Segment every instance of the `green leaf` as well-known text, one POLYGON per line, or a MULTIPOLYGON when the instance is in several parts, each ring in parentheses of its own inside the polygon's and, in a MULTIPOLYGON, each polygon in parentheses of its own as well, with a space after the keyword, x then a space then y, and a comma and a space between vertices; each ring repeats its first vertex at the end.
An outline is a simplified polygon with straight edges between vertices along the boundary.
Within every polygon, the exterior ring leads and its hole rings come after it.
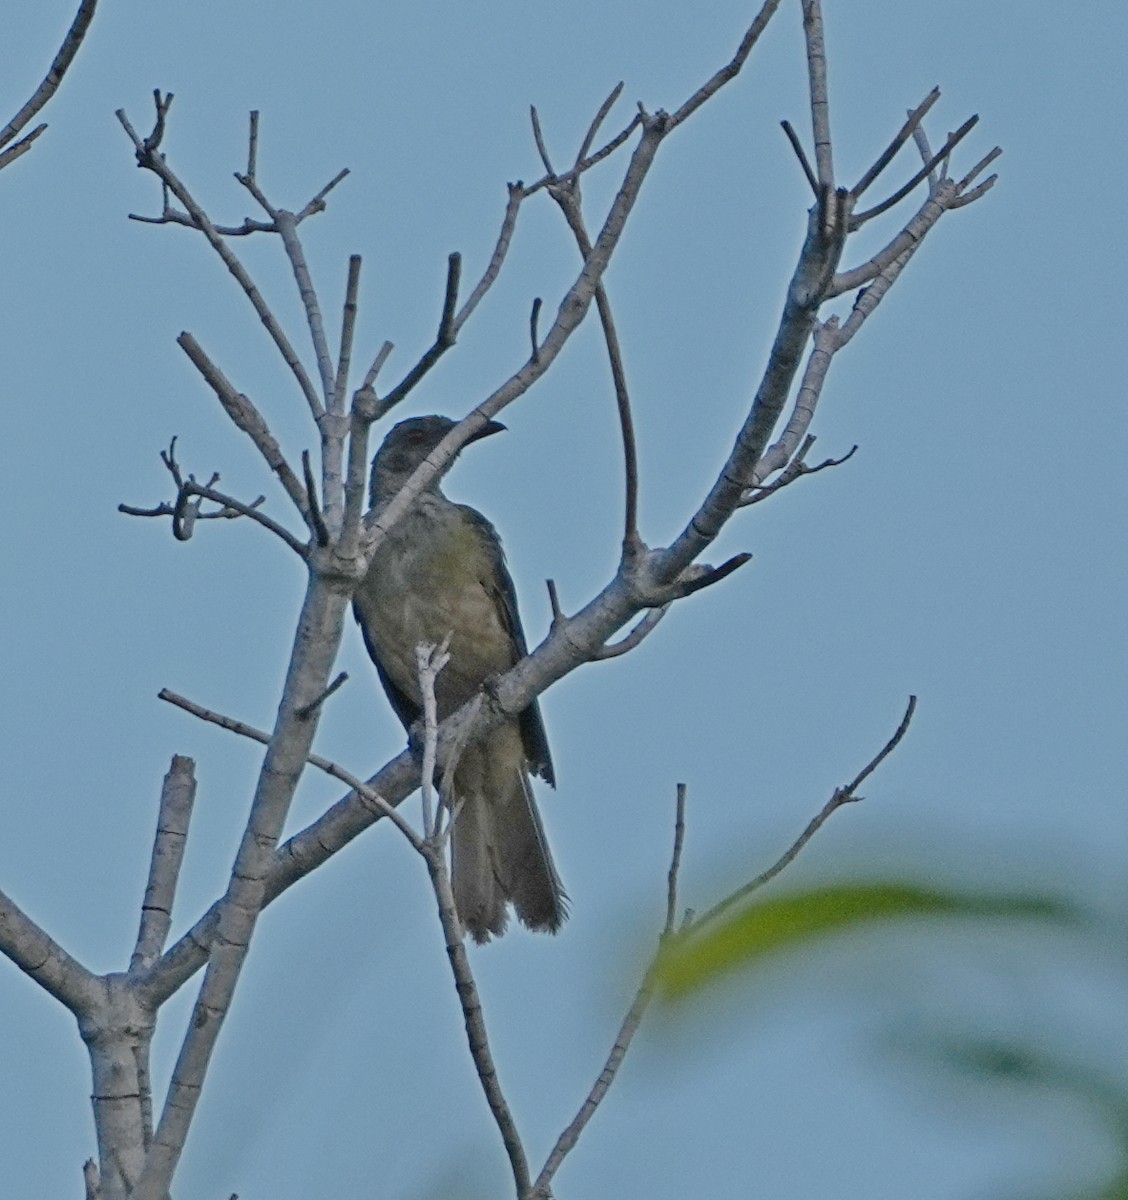
POLYGON ((675 1001, 735 969, 751 967, 767 955, 805 946, 813 940, 842 934, 875 922, 906 918, 1016 918, 1060 921, 1076 918, 1075 910, 1050 896, 955 892, 899 881, 873 881, 822 886, 760 901, 735 910, 733 915, 710 921, 700 930, 692 929, 669 939, 660 953, 655 973, 658 985, 666 1000, 675 1001))

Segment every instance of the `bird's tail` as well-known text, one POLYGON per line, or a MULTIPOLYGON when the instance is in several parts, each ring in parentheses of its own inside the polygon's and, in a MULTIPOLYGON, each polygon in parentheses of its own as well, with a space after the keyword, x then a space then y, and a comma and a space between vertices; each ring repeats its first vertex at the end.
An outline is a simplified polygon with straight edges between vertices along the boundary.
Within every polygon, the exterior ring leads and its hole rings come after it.
POLYGON ((534 930, 558 931, 566 915, 566 896, 552 859, 531 786, 517 727, 505 725, 480 744, 467 748, 455 771, 454 786, 459 806, 452 831, 452 883, 456 906, 462 925, 479 944, 503 933, 507 922, 507 904, 511 902, 521 923, 534 930))

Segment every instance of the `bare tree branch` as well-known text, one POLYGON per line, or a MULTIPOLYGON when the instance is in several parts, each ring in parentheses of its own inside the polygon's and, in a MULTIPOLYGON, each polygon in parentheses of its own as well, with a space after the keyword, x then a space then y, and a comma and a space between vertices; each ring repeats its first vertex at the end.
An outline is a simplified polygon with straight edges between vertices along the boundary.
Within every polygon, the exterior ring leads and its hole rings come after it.
MULTIPOLYGON (((357 798, 370 812, 382 817, 388 817, 420 853, 421 843, 416 833, 400 814, 374 789, 333 761, 312 753, 305 760, 311 765, 343 783, 350 788, 357 798)), ((246 723, 201 706, 164 687, 158 694, 158 698, 171 704, 204 721, 264 745, 270 745, 270 735, 246 723)), ((338 678, 342 684, 348 675, 338 678)), ((316 699, 325 700, 324 695, 316 699)))
POLYGON ((270 468, 276 475, 305 522, 311 533, 316 533, 307 493, 283 455, 280 447, 256 406, 244 395, 236 390, 191 334, 183 331, 176 340, 215 393, 225 411, 236 426, 248 435, 270 468))
POLYGON ((623 91, 624 84, 621 80, 612 90, 595 115, 581 144, 572 169, 578 179, 582 164, 587 158, 599 129, 623 91))
POLYGON ((803 22, 808 68, 809 95, 818 184, 827 189, 834 187, 833 154, 830 127, 825 42, 821 6, 821 0, 803 0, 803 22))
POLYGON ((685 831, 686 784, 678 783, 676 790, 676 806, 673 850, 667 880, 667 913, 663 936, 668 937, 675 933, 678 907, 678 883, 685 831))
POLYGON ((527 194, 519 183, 508 185, 508 200, 497 242, 483 275, 455 317, 452 324, 452 333, 455 338, 498 276, 509 248, 521 203, 527 194))
MULTIPOLYGON (((260 769, 248 822, 233 864, 227 890, 219 909, 204 976, 175 1065, 159 1122, 145 1156, 145 1167, 134 1191, 134 1200, 164 1200, 182 1152, 199 1100, 203 1080, 227 1014, 266 895, 266 881, 289 809, 318 727, 318 711, 305 719, 298 714, 324 692, 340 642, 348 594, 347 580, 334 576, 326 578, 316 569, 311 574, 297 623, 297 629, 272 735, 260 769)), ((144 981, 137 981, 138 994, 145 994, 144 981)))
POLYGON ((535 144, 540 158, 546 172, 551 177, 556 175, 548 154, 536 107, 530 105, 530 117, 535 144))
POLYGON ((616 151, 643 122, 643 114, 637 111, 629 123, 614 137, 599 150, 590 155, 574 168, 563 174, 548 173, 533 184, 523 189, 523 194, 527 197, 554 184, 567 182, 584 174, 616 151))
POLYGON ((530 313, 530 327, 531 361, 536 362, 539 354, 539 333, 538 329, 540 312, 542 307, 542 298, 538 296, 532 302, 530 313))
POLYGON ((949 135, 943 147, 929 160, 900 188, 884 201, 868 210, 852 215, 849 228, 854 231, 870 220, 894 206, 907 196, 921 182, 927 177, 934 167, 948 158, 955 147, 972 130, 979 120, 978 115, 973 115, 954 133, 949 135))
POLYGON ((424 741, 421 778, 426 839, 423 851, 435 896, 456 991, 461 1008, 469 1047, 483 1092, 502 1139, 510 1164, 518 1200, 527 1196, 530 1184, 527 1156, 513 1116, 502 1090, 490 1047, 476 982, 465 946, 464 933, 457 914, 445 849, 438 822, 441 809, 433 801, 433 780, 438 753, 438 726, 435 678, 450 659, 445 642, 442 646, 420 645, 415 652, 424 712, 424 741))
MULTIPOLYGON (((344 493, 345 498, 344 515, 338 546, 342 556, 351 561, 357 556, 364 515, 369 470, 368 453, 369 438, 371 427, 381 410, 375 392, 366 384, 355 392, 351 406, 347 464, 344 493)), ((375 368, 378 373, 380 362, 379 356, 375 368)), ((384 346, 390 348, 390 343, 385 342, 384 346)))
POLYGON ((455 323, 455 310, 461 273, 461 255, 456 252, 449 255, 444 301, 438 330, 434 343, 382 401, 381 410, 385 414, 402 401, 455 342, 457 334, 455 323))
MULTIPOLYGON (((94 16, 97 0, 82 0, 75 17, 43 81, 29 99, 0 132, 0 147, 8 146, 44 107, 55 93, 84 40, 94 16)), ((0 168, 19 157, 42 132, 47 126, 41 125, 21 141, 22 148, 13 147, 0 157, 0 168)))
POLYGON ((100 980, 68 953, 26 914, 4 893, 0 890, 0 951, 46 991, 77 1016, 94 1011, 100 1001, 100 980))
POLYGON ((348 672, 341 671, 334 679, 322 692, 321 694, 297 711, 297 715, 303 719, 308 719, 337 691, 349 680, 348 672))
POLYGON ((852 196, 857 200, 877 178, 919 126, 925 116, 939 99, 941 94, 939 87, 934 87, 917 108, 910 111, 905 122, 887 147, 851 190, 852 196))
POLYGON ((858 801, 864 798, 856 794, 859 786, 892 753, 906 733, 915 711, 917 700, 915 696, 910 696, 905 712, 896 731, 874 757, 850 783, 837 789, 796 840, 772 866, 715 905, 703 915, 695 920, 686 932, 691 936, 696 933, 779 875, 799 854, 833 813, 846 804, 858 801))
POLYGON ((797 454, 787 465, 780 476, 769 485, 753 485, 749 492, 741 501, 741 506, 746 507, 764 500, 800 478, 806 477, 843 464, 853 457, 858 449, 857 443, 844 455, 837 458, 827 458, 813 467, 806 464, 805 457, 816 440, 813 435, 807 435, 797 454))
POLYGON ((130 965, 130 971, 150 967, 163 950, 171 923, 171 915, 190 824, 196 790, 193 759, 174 755, 162 788, 156 832, 142 908, 139 930, 130 965))
POLYGON ((328 408, 335 394, 336 376, 325 330, 321 307, 298 232, 295 214, 280 208, 275 215, 275 222, 291 267, 305 313, 307 326, 311 337, 321 382, 324 407, 328 408))
MULTIPOLYGON (((624 561, 608 585, 572 618, 563 618, 554 597, 554 625, 540 647, 457 713, 428 731, 435 760, 526 709, 531 699, 577 665, 635 645, 661 617, 655 606, 717 582, 748 559, 740 554, 716 569, 694 563, 758 482, 757 466, 786 404, 808 340, 818 328, 818 308, 828 298, 851 219, 853 196, 833 188, 821 23, 817 0, 804 0, 819 192, 767 366, 740 435, 720 478, 677 540, 663 551, 640 550, 635 562, 624 561), (618 644, 608 640, 647 609, 651 609, 618 644)), ((327 688, 332 655, 291 668, 251 818, 227 895, 139 981, 147 1002, 159 1002, 211 956, 199 1000, 182 1051, 139 1196, 157 1200, 178 1157, 217 1031, 223 1020, 257 915, 271 899, 404 799, 421 781, 420 763, 407 750, 290 841, 275 849, 293 786, 309 754, 312 729, 327 688)), ((543 340, 534 335, 531 358, 458 425, 380 517, 356 523, 357 554, 334 560, 335 575, 324 564, 343 544, 313 549, 311 586, 298 630, 327 636, 331 650, 336 648, 348 583, 345 577, 474 432, 529 389, 551 364, 594 300, 600 308, 602 277, 663 138, 739 70, 777 3, 766 3, 742 42, 736 56, 671 116, 644 112, 596 155, 587 154, 615 98, 614 93, 593 120, 570 173, 533 186, 557 189, 609 153, 637 127, 641 134, 598 237, 581 244, 583 263, 543 340)), ((426 854, 470 1041, 487 1097, 497 1081, 450 890, 437 812, 428 825, 435 842, 426 854)), ((367 391, 391 348, 382 349, 363 387, 354 396, 344 508, 359 514, 369 426, 381 407, 367 391)), ((388 409, 404 395, 457 333, 457 326, 480 296, 472 295, 457 315, 457 263, 452 255, 437 342, 385 400, 388 409)), ((491 1102, 521 1194, 528 1190, 528 1168, 511 1115, 491 1102)), ((519 204, 532 189, 512 187, 501 234, 482 284, 488 287, 508 246, 519 204)), ((913 247, 906 245, 876 270, 875 295, 900 271, 913 247)), ((327 397, 342 398, 345 333, 327 397)), ((628 1020, 608 1062, 612 1075, 636 1025, 628 1020)), ((850 337, 869 311, 859 296, 850 319, 838 335, 850 337)), ((618 351, 612 323, 604 334, 613 361, 618 351)), ((312 486, 303 517, 314 526, 312 486)), ((432 787, 433 772, 423 769, 424 788, 432 787)), ((670 878, 676 881, 680 833, 670 878)), ((791 466, 801 474, 803 450, 791 466)), ((676 890, 667 905, 676 909, 676 890)))
POLYGON ((23 138, 0 153, 0 170, 9 165, 32 148, 33 143, 48 129, 46 123, 41 123, 23 138))
POLYGON ((333 412, 344 412, 344 399, 350 371, 352 351, 358 305, 359 278, 362 264, 361 255, 350 255, 343 310, 340 342, 334 386, 332 391, 333 399, 330 407, 333 412))
POLYGON ((597 662, 621 656, 636 648, 657 626, 669 610, 670 604, 668 603, 657 608, 649 610, 627 635, 617 642, 608 644, 601 648, 595 657, 597 662))
POLYGON ((807 157, 798 135, 789 121, 783 120, 781 125, 799 161, 805 176, 815 196, 819 194, 818 181, 807 157))
POLYGON ((393 344, 389 341, 384 341, 367 373, 359 391, 372 390, 379 374, 394 348, 393 344))
MULTIPOLYGON (((597 284, 595 298, 611 370, 623 447, 625 491, 622 555, 626 561, 635 558, 643 549, 638 530, 638 467, 636 441, 632 411, 620 345, 606 288, 602 281, 597 284)), ((549 188, 550 193, 565 217, 585 262, 592 251, 592 246, 582 214, 578 178, 573 184, 549 188)))
POLYGON ((173 504, 164 503, 148 508, 124 504, 118 504, 118 511, 126 515, 145 517, 171 516, 173 520, 173 533, 177 540, 189 540, 195 520, 233 519, 246 517, 260 524, 278 537, 304 560, 307 556, 307 548, 284 527, 261 511, 260 507, 266 500, 261 495, 249 505, 215 489, 212 485, 219 480, 218 474, 214 474, 208 484, 200 484, 191 474, 185 481, 175 457, 176 437, 173 437, 168 451, 161 451, 161 458, 177 486, 177 498, 173 504), (219 509, 210 512, 201 510, 198 500, 208 500, 220 505, 219 509))
POLYGON ((157 92, 157 125, 148 139, 141 140, 126 118, 124 111, 119 109, 116 114, 134 144, 139 165, 153 172, 177 198, 243 290, 292 373, 315 419, 324 411, 315 389, 300 359, 270 308, 238 258, 226 244, 206 213, 168 165, 166 157, 158 151, 164 128, 164 121, 171 95, 163 102, 157 92))
MULTIPOLYGON (((657 959, 647 971, 618 1032, 607 1058, 591 1090, 573 1119, 560 1135, 533 1185, 531 1200, 547 1200, 553 1180, 567 1155, 572 1151, 612 1085, 653 996, 657 959)), ((685 784, 678 784, 673 852, 667 878, 666 920, 661 941, 672 935, 676 918, 678 878, 685 832, 685 784)))
POLYGON ((312 522, 316 544, 321 547, 325 547, 329 545, 331 538, 320 508, 316 483, 314 479, 309 451, 303 449, 302 456, 303 476, 310 515, 312 522))
POLYGON ((726 84, 737 76, 747 61, 755 45, 779 6, 781 0, 766 0, 745 33, 733 58, 686 100, 670 118, 670 129, 680 125, 726 84))

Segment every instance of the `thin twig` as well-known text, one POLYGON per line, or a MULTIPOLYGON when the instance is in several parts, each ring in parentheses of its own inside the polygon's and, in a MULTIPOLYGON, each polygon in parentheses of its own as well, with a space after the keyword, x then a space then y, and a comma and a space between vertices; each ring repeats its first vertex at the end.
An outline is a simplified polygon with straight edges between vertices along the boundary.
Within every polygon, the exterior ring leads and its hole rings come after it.
POLYGON ((769 485, 754 485, 747 497, 741 501, 741 506, 746 507, 765 500, 797 479, 815 474, 827 469, 842 465, 854 456, 859 447, 856 443, 846 454, 836 458, 828 458, 814 466, 809 466, 802 460, 815 440, 813 435, 809 435, 796 458, 791 461, 779 477, 769 485))
MULTIPOLYGON (((648 969, 630 1006, 597 1079, 573 1119, 560 1135, 537 1177, 529 1200, 547 1200, 553 1180, 564 1160, 574 1147, 609 1090, 637 1032, 654 993, 657 964, 657 959, 648 969)), ((660 941, 672 936, 676 919, 678 879, 685 833, 685 785, 678 783, 673 851, 667 878, 666 919, 660 941)))
POLYGON ((593 661, 602 661, 623 655, 634 649, 653 631, 669 610, 671 604, 667 603, 659 607, 650 609, 638 622, 630 632, 617 642, 604 645, 593 658, 593 661))
POLYGON ((309 450, 305 448, 302 452, 303 474, 310 515, 317 544, 323 547, 329 544, 330 536, 321 512, 316 485, 313 475, 309 450))
MULTIPOLYGON (((622 550, 623 561, 628 562, 637 557, 642 548, 638 530, 638 500, 639 478, 636 440, 629 393, 620 345, 609 300, 604 284, 601 280, 596 288, 595 296, 613 381, 624 459, 624 516, 622 550)), ((582 214, 577 186, 550 188, 550 193, 563 213, 585 262, 590 258, 593 248, 582 214)))
POLYGON ((788 120, 782 120, 781 125, 799 161, 813 194, 817 196, 819 191, 818 182, 796 131, 788 120))
POLYGON ((245 395, 237 391, 192 335, 186 332, 180 334, 177 341, 215 393, 225 411, 234 424, 249 436, 262 456, 273 471, 312 532, 312 522, 305 490, 283 455, 279 446, 257 408, 245 395))
POLYGON ((343 557, 352 558, 357 553, 362 526, 368 477, 368 448, 370 429, 380 410, 376 393, 370 388, 362 387, 354 393, 351 409, 345 488, 345 505, 338 550, 343 557))
POLYGON ((547 150, 543 136, 536 107, 530 105, 530 116, 535 143, 539 156, 547 174, 551 177, 555 175, 547 150))
POLYGON ((830 127, 825 38, 820 0, 803 0, 803 23, 808 69, 809 96, 818 182, 827 189, 834 186, 833 156, 830 127))
POLYGON ((980 173, 984 170, 1002 154, 1002 149, 996 146, 977 163, 971 169, 957 184, 957 190, 961 195, 961 199, 968 199, 962 195, 971 185, 980 173))
MULTIPOLYGON (((174 209, 166 203, 163 208, 161 215, 156 217, 133 213, 128 213, 128 219, 135 222, 157 225, 175 224, 199 231, 199 225, 189 214, 174 209)), ((239 226, 226 226, 219 224, 212 224, 215 232, 224 237, 243 237, 258 233, 277 233, 275 223, 271 221, 260 221, 247 217, 239 226)))
POLYGON ((157 94, 157 125, 148 139, 141 140, 126 118, 124 111, 119 109, 116 114, 134 144, 139 165, 153 172, 174 194, 243 290, 293 375, 315 419, 321 415, 322 407, 312 382, 298 356, 274 314, 267 304, 242 263, 226 243, 207 214, 171 169, 164 155, 157 152, 167 106, 157 94))
POLYGON ((449 633, 440 646, 421 642, 415 649, 416 667, 423 703, 424 743, 421 773, 421 788, 424 837, 430 841, 437 841, 439 832, 438 825, 440 814, 434 798, 434 778, 436 766, 438 715, 435 687, 436 677, 451 659, 448 650, 450 639, 449 633))
POLYGON ((993 174, 980 184, 952 202, 950 208, 955 209, 961 208, 979 199, 991 189, 998 180, 998 174, 993 174))
POLYGON ((508 199, 502 223, 493 253, 481 278, 454 319, 451 332, 456 337, 498 276, 510 245, 521 203, 527 194, 520 184, 508 184, 508 199))
POLYGON ((327 409, 332 403, 335 392, 335 373, 326 335, 320 303, 297 228, 297 220, 294 214, 280 208, 275 214, 275 222, 288 259, 305 313, 321 381, 323 404, 327 409))
POLYGON ((899 726, 887 743, 843 790, 848 801, 863 799, 855 795, 857 789, 884 761, 896 748, 907 732, 916 709, 917 699, 916 695, 911 695, 899 726))
POLYGON ((393 343, 385 340, 380 348, 363 380, 360 390, 372 390, 379 374, 394 348, 393 343))
POLYGON ((448 256, 448 265, 443 307, 438 331, 434 342, 402 379, 383 400, 380 407, 385 414, 402 401, 443 355, 454 343, 457 335, 455 312, 461 272, 461 254, 454 252, 448 256))
MULTIPOLYGON (((86 35, 94 16, 97 0, 83 0, 57 54, 51 64, 44 79, 29 99, 0 132, 0 147, 7 146, 49 101, 54 94, 74 59, 86 35)), ((41 126, 24 140, 25 150, 46 126, 41 126)))
POLYGON ((326 210, 326 196, 350 174, 350 168, 342 168, 306 205, 296 216, 296 221, 299 225, 308 217, 326 210))
POLYGON ((599 129, 623 91, 624 84, 621 80, 613 89, 600 107, 592 121, 578 151, 572 171, 578 172, 581 165, 587 157, 599 129))
POLYGON ((527 1157, 514 1118, 502 1091, 490 1046, 476 982, 465 947, 463 930, 456 909, 444 841, 431 814, 434 807, 431 792, 437 754, 437 703, 435 695, 435 677, 449 659, 447 648, 448 638, 440 647, 421 645, 416 648, 416 661, 424 711, 424 740, 421 778, 424 806, 424 825, 428 832, 423 851, 435 896, 447 952, 464 1021, 468 1043, 482 1089, 501 1136, 510 1164, 518 1200, 524 1200, 529 1191, 530 1181, 527 1157))
POLYGON ((531 360, 535 363, 538 359, 539 349, 538 322, 543 300, 539 297, 535 297, 532 303, 530 317, 531 360))
POLYGON ((678 880, 685 833, 686 784, 678 783, 676 790, 676 809, 673 851, 668 876, 667 899, 667 914, 663 935, 667 937, 674 933, 677 919, 678 880))
POLYGON ((334 412, 344 412, 344 395, 347 384, 350 367, 358 303, 359 280, 362 262, 361 255, 350 255, 342 320, 341 335, 331 407, 334 412))
POLYGON ((195 496, 222 505, 217 511, 205 512, 196 508, 192 515, 192 520, 229 519, 247 517, 270 531, 304 560, 308 557, 308 548, 283 526, 261 511, 260 506, 266 498, 260 495, 253 503, 247 504, 207 486, 188 479, 179 486, 176 504, 162 503, 149 509, 120 503, 117 510, 126 515, 144 517, 183 516, 184 499, 195 496))
POLYGON ((259 126, 259 110, 251 110, 249 114, 249 128, 248 139, 247 178, 255 180, 257 172, 257 161, 259 126))
POLYGON ((978 115, 972 115, 956 132, 949 135, 940 151, 933 155, 906 183, 883 202, 861 213, 856 213, 851 216, 849 226, 852 231, 859 229, 863 224, 891 208, 907 196, 921 182, 928 177, 933 168, 950 156, 952 150, 956 147, 978 122, 978 115))
POLYGON ((575 167, 560 175, 553 173, 546 174, 534 183, 522 189, 524 198, 550 186, 558 184, 566 184, 580 178, 584 174, 617 150, 643 122, 642 114, 636 112, 629 123, 613 138, 600 149, 592 154, 575 167))
MULTIPOLYGON (((357 794, 367 805, 392 821, 417 850, 422 854, 422 841, 402 815, 370 786, 333 761, 311 753, 305 760, 312 766, 345 784, 357 794)), ((270 735, 248 724, 201 706, 164 687, 158 694, 158 698, 186 711, 197 718, 264 745, 269 745, 270 735)))
POLYGON ((690 931, 696 933, 776 877, 794 860, 833 813, 846 804, 862 800, 855 790, 895 749, 906 733, 916 708, 917 697, 910 696, 905 712, 896 731, 879 752, 847 786, 837 788, 821 810, 811 820, 797 839, 773 865, 714 906, 691 924, 690 931))
POLYGON ((856 201, 877 178, 919 126, 925 116, 939 99, 941 94, 939 87, 934 87, 917 108, 911 111, 903 125, 887 147, 851 190, 851 194, 856 201))
POLYGON ((705 564, 692 564, 684 569, 673 581, 655 590, 653 608, 666 605, 674 600, 681 599, 720 582, 751 560, 752 556, 749 552, 742 552, 733 556, 716 568, 705 564))
POLYGON ((336 677, 314 700, 296 710, 297 716, 303 719, 307 719, 311 716, 341 687, 349 680, 348 672, 341 671, 336 677))
POLYGON ((563 614, 560 606, 557 586, 554 579, 548 578, 546 581, 546 587, 548 592, 552 617, 552 625, 555 626, 560 622, 564 620, 563 614))
POLYGON ((100 1175, 98 1166, 93 1159, 87 1159, 83 1165, 83 1171, 85 1194, 85 1200, 100 1200, 100 1175))
POLYGON ((172 910, 192 814, 196 790, 193 759, 174 754, 162 786, 156 831, 142 907, 139 929, 130 965, 130 971, 147 968, 162 954, 171 923, 172 910))
POLYGON ((739 74, 767 25, 779 7, 781 0, 766 0, 746 31, 736 52, 731 60, 717 71, 708 81, 694 92, 669 118, 670 128, 676 127, 685 121, 719 90, 739 74))
POLYGON ((0 169, 4 168, 30 150, 35 141, 47 130, 47 123, 41 123, 24 137, 7 148, 0 155, 0 169))

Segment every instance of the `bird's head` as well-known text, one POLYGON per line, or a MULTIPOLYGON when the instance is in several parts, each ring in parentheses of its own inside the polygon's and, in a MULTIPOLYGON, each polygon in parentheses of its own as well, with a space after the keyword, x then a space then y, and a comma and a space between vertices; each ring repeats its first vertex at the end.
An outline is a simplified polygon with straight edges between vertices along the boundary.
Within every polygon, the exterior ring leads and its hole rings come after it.
MULTIPOLYGON (((455 421, 438 415, 409 418, 398 423, 390 430, 373 459, 370 483, 370 503, 374 506, 388 501, 396 494, 407 480, 456 425, 455 421)), ((491 420, 475 432, 466 444, 505 430, 507 426, 491 420)), ((453 463, 453 457, 428 486, 437 489, 440 480, 453 463)))

